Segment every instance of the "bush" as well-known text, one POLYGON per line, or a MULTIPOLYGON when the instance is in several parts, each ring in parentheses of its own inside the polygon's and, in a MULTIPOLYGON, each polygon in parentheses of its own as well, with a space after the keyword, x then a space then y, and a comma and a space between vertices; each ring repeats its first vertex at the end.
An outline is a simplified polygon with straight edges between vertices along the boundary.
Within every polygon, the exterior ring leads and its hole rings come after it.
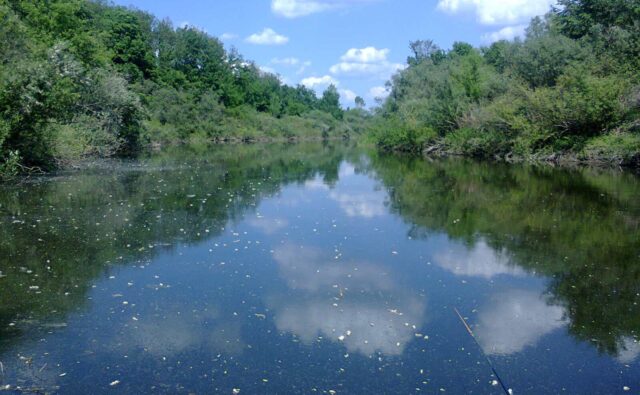
POLYGON ((374 140, 378 146, 386 150, 390 150, 405 151, 409 152, 414 151, 419 152, 427 143, 435 141, 438 135, 432 128, 426 126, 404 122, 397 117, 393 117, 376 123, 372 129, 372 133, 374 140))
POLYGON ((9 151, 5 158, 0 159, 0 181, 6 181, 14 178, 20 174, 21 170, 21 159, 18 151, 9 151))
POLYGON ((581 158, 592 161, 605 161, 614 162, 627 165, 640 165, 640 135, 629 133, 613 133, 592 139, 587 143, 581 153, 581 158))

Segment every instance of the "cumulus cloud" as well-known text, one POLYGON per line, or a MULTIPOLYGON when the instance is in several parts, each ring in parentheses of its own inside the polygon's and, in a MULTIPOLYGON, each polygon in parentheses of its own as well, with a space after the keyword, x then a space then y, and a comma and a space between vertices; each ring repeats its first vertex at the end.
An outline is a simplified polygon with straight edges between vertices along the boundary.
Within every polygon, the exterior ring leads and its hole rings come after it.
POLYGON ((233 40, 239 37, 237 36, 239 35, 232 33, 223 33, 220 37, 221 40, 226 41, 233 40))
POLYGON ((386 98, 390 93, 386 87, 382 86, 375 86, 370 89, 369 92, 370 97, 374 98, 375 99, 381 98, 382 99, 386 98))
POLYGON ((524 22, 535 16, 543 15, 549 11, 551 7, 557 3, 557 0, 439 0, 437 7, 440 10, 451 13, 468 12, 473 12, 480 23, 488 25, 511 25, 524 22))
POLYGON ((339 86, 339 81, 328 75, 320 77, 310 77, 302 79, 301 84, 308 88, 313 89, 319 86, 327 86, 332 84, 336 86, 339 86))
POLYGON ((358 95, 354 92, 348 89, 340 89, 339 92, 341 96, 342 99, 349 102, 353 102, 357 96, 358 95))
POLYGON ((512 40, 517 37, 521 37, 525 35, 527 25, 518 25, 514 26, 508 26, 501 29, 497 31, 482 35, 482 41, 489 44, 497 41, 504 40, 512 40))
POLYGON ((532 291, 524 290, 511 290, 497 294, 484 306, 479 311, 479 321, 475 332, 479 342, 486 353, 494 355, 508 355, 520 352, 528 346, 534 345, 544 336, 567 324, 563 307, 548 304, 544 296, 532 291))
POLYGON ((461 245, 441 252, 434 253, 434 262, 442 268, 451 272, 456 275, 479 277, 490 279, 496 276, 504 274, 518 276, 526 274, 520 267, 509 264, 510 260, 505 251, 497 251, 489 246, 484 240, 480 240, 471 249, 461 245))
POLYGON ((340 57, 343 62, 375 63, 387 60, 387 57, 389 53, 389 49, 378 49, 374 47, 370 46, 365 48, 360 49, 354 48, 349 49, 345 54, 340 57))
POLYGON ((276 326, 280 331, 293 333, 306 344, 312 344, 320 336, 335 342, 341 342, 349 352, 371 355, 378 352, 388 355, 401 355, 408 344, 413 340, 424 317, 425 303, 399 286, 394 280, 387 275, 383 267, 367 262, 337 262, 329 256, 325 256, 321 250, 306 246, 297 246, 289 244, 279 248, 273 253, 281 274, 296 297, 289 293, 285 296, 272 296, 267 303, 273 312, 276 326))
POLYGON ((271 10, 276 14, 288 18, 296 18, 327 11, 343 8, 354 4, 370 2, 374 0, 271 0, 271 10))
POLYGON ((289 38, 283 35, 276 33, 273 29, 269 28, 265 28, 262 32, 253 34, 246 38, 247 42, 258 45, 281 45, 286 44, 289 40, 289 38))
POLYGON ((388 60, 389 49, 378 49, 372 46, 363 48, 352 48, 340 57, 341 62, 334 65, 330 68, 330 72, 335 75, 338 74, 361 75, 377 75, 383 78, 387 78, 391 74, 406 67, 403 64, 393 63, 388 60))

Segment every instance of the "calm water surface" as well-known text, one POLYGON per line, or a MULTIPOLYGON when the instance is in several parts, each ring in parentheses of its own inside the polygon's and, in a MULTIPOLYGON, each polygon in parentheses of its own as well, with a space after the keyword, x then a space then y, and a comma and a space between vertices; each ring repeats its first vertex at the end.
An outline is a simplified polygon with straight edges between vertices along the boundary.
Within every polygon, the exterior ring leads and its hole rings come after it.
POLYGON ((91 169, 0 188, 0 388, 17 393, 27 391, 68 394, 103 393, 235 393, 369 394, 445 393, 502 394, 482 353, 483 349, 514 394, 639 394, 640 382, 640 181, 633 175, 615 171, 563 170, 482 164, 459 160, 433 161, 372 154, 341 143, 323 144, 230 146, 196 149, 180 148, 132 161, 110 163, 91 169), (453 310, 458 309, 475 331, 480 348, 468 334, 453 310))

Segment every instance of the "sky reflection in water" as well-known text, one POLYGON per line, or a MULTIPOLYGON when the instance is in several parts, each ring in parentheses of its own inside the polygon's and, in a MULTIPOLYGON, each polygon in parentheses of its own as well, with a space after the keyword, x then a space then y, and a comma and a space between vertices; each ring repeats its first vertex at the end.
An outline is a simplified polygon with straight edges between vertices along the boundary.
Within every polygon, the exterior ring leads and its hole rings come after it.
POLYGON ((304 144, 293 146, 226 146, 195 152, 185 148, 141 159, 4 188, 0 194, 0 250, 0 360, 5 368, 0 384, 63 393, 110 392, 231 393, 234 388, 244 393, 421 393, 500 393, 482 356, 452 310, 456 306, 469 320, 485 353, 491 356, 503 378, 518 393, 622 393, 640 390, 638 295, 640 269, 638 179, 631 175, 601 172, 544 170, 454 161, 434 162, 370 154, 352 146, 304 144))

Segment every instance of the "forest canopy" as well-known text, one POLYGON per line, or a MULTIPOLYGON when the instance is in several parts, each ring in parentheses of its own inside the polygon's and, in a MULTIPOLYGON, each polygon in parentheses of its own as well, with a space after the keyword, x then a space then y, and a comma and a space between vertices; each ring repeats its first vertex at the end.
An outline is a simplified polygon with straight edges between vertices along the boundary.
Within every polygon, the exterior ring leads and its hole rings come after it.
POLYGON ((176 27, 168 20, 160 20, 143 11, 117 6, 98 0, 0 0, 0 152, 0 173, 6 174, 19 170, 18 166, 35 166, 46 170, 83 158, 128 153, 144 145, 198 139, 210 140, 231 137, 242 139, 345 136, 351 131, 341 122, 343 115, 336 87, 329 87, 321 98, 302 84, 294 87, 283 84, 278 76, 261 71, 254 63, 245 59, 235 50, 227 51, 219 40, 192 26, 176 27))

